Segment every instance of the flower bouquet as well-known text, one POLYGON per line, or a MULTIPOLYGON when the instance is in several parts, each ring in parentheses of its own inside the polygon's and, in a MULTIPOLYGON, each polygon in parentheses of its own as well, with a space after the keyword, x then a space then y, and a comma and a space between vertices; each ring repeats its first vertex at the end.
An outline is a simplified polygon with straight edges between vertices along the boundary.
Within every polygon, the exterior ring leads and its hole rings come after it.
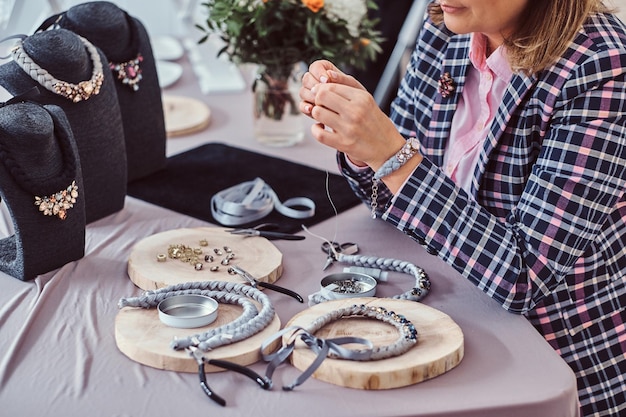
POLYGON ((258 65, 258 75, 253 86, 256 96, 255 114, 258 118, 262 116, 275 120, 281 120, 287 114, 298 115, 297 102, 288 88, 290 82, 300 82, 299 75, 294 74, 294 67, 300 63, 309 64, 317 59, 327 59, 339 66, 362 68, 380 52, 380 34, 375 28, 376 20, 368 18, 368 11, 377 7, 372 0, 208 0, 201 4, 207 13, 205 25, 197 25, 205 34, 200 43, 205 42, 210 34, 218 34, 226 45, 217 54, 225 54, 236 64, 250 63, 258 65), (260 89, 269 93, 261 97, 255 92, 260 89))

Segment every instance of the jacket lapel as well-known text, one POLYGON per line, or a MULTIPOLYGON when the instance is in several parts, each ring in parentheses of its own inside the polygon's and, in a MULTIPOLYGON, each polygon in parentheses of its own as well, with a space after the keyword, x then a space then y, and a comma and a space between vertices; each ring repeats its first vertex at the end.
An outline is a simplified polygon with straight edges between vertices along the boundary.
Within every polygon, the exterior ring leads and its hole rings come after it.
POLYGON ((428 152, 426 155, 436 166, 443 166, 443 156, 447 141, 450 134, 452 119, 465 84, 467 70, 470 63, 468 58, 469 52, 469 36, 454 36, 449 39, 449 45, 444 58, 441 64, 441 70, 438 76, 448 73, 453 81, 454 85, 454 90, 449 96, 445 97, 440 93, 435 94, 431 120, 429 126, 429 133, 424 147, 428 152))
POLYGON ((497 145, 506 129, 507 125, 527 94, 531 91, 538 79, 534 76, 528 76, 521 73, 514 74, 510 84, 505 92, 502 102, 492 123, 490 130, 482 148, 477 165, 474 172, 474 177, 472 183, 472 194, 476 195, 492 151, 497 145))

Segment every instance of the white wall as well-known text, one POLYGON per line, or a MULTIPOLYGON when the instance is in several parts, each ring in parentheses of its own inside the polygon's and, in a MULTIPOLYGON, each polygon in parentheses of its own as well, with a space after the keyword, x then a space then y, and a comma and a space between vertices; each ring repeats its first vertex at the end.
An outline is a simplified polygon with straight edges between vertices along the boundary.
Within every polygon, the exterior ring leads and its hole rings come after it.
POLYGON ((626 22, 626 0, 608 0, 607 5, 614 7, 618 9, 617 13, 620 18, 622 21, 626 22))

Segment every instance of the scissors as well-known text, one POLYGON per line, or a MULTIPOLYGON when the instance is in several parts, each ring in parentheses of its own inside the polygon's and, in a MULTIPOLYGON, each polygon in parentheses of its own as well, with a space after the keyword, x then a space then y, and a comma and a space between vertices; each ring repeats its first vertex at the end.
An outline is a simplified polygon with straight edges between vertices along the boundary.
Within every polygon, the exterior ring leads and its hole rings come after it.
POLYGON ((261 287, 266 288, 289 296, 295 299, 301 303, 303 303, 303 298, 297 293, 289 289, 273 284, 257 280, 251 274, 244 270, 238 266, 234 265, 229 268, 229 272, 235 273, 241 276, 249 282, 254 288, 261 287))
POLYGON ((281 232, 266 230, 273 228, 278 228, 278 225, 271 223, 266 223, 250 228, 242 228, 234 229, 230 231, 231 234, 249 236, 259 236, 264 237, 270 240, 278 239, 287 240, 301 240, 305 239, 305 236, 292 234, 281 232))
POLYGON ((337 254, 342 253, 348 255, 350 255, 358 253, 359 249, 357 244, 352 242, 340 243, 334 241, 330 242, 326 241, 321 246, 321 251, 327 254, 326 262, 322 269, 322 270, 326 270, 333 262, 337 260, 337 254))

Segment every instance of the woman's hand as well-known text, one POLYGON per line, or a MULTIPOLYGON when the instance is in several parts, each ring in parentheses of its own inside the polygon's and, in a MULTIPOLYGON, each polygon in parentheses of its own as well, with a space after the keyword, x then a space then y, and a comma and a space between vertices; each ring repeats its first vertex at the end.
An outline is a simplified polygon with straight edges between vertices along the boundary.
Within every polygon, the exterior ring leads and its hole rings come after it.
POLYGON ((318 122, 311 129, 313 137, 321 143, 345 153, 353 163, 363 166, 367 165, 376 170, 390 157, 396 153, 404 144, 405 140, 387 116, 378 106, 371 94, 353 77, 343 73, 330 62, 321 60, 314 62, 304 76, 300 93, 301 101, 300 110, 318 122))
POLYGON ((307 112, 306 104, 310 105, 311 109, 314 104, 314 94, 310 92, 314 86, 320 83, 325 83, 332 82, 347 85, 367 91, 354 77, 345 74, 329 61, 325 60, 318 60, 311 64, 308 72, 304 74, 302 81, 302 87, 300 91, 300 95, 303 101, 300 106, 300 110, 304 113, 310 115, 310 107, 307 112))

